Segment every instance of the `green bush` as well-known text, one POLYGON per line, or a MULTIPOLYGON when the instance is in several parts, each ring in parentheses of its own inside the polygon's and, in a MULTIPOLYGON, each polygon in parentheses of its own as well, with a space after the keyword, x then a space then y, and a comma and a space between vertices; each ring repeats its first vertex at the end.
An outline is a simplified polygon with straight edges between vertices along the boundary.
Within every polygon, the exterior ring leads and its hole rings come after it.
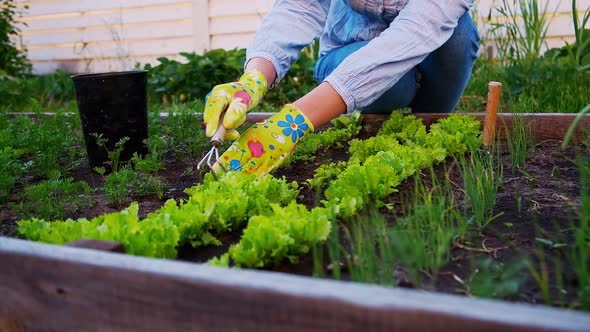
MULTIPOLYGON (((556 61, 548 54, 542 58, 532 61, 522 61, 516 64, 505 66, 482 59, 478 59, 471 79, 464 93, 465 96, 480 96, 484 98, 487 94, 487 85, 489 81, 498 81, 503 83, 502 99, 517 102, 522 98, 536 101, 540 107, 536 109, 531 109, 530 112, 549 113, 576 113, 585 106, 590 98, 590 90, 586 87, 590 86, 590 71, 579 67, 574 64, 556 61)), ((480 105, 475 111, 482 111, 484 105, 480 105)), ((512 111, 508 109, 502 111, 512 111)))
MULTIPOLYGON (((237 49, 231 50, 215 49, 200 55, 194 53, 179 53, 187 60, 182 62, 165 58, 159 58, 160 64, 153 66, 147 63, 143 68, 149 71, 148 82, 151 97, 157 100, 152 100, 161 103, 182 102, 196 100, 203 100, 215 85, 236 81, 242 74, 246 54, 245 49, 237 49)), ((277 106, 292 102, 312 89, 316 84, 313 77, 313 69, 315 61, 312 55, 304 52, 292 67, 289 74, 282 80, 279 88, 270 90, 264 99, 264 103, 277 106)))
POLYGON ((18 48, 14 42, 14 37, 18 36, 20 30, 16 24, 16 17, 20 15, 21 11, 27 9, 28 5, 20 9, 16 0, 3 0, 0 7, 0 81, 11 77, 16 77, 29 74, 31 67, 26 58, 26 50, 23 48, 18 48))
POLYGON ((70 77, 72 74, 59 70, 54 73, 46 75, 42 75, 13 78, 6 80, 0 79, 0 106, 10 106, 13 112, 24 111, 28 111, 37 104, 43 107, 43 111, 52 111, 52 110, 66 107, 69 111, 71 107, 75 107, 75 95, 73 83, 70 77))
POLYGON ((161 63, 156 66, 145 64, 144 69, 149 71, 148 83, 151 95, 164 103, 199 99, 203 99, 213 86, 233 81, 239 77, 242 71, 242 66, 245 56, 245 50, 230 50, 216 49, 200 55, 194 53, 180 53, 187 61, 181 62, 162 57, 157 60, 161 63))

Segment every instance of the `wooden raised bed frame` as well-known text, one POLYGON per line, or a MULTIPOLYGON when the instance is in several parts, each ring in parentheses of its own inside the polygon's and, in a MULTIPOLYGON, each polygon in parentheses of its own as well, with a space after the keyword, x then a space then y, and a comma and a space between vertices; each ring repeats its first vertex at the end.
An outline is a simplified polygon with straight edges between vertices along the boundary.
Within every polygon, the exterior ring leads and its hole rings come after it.
MULTIPOLYGON (((324 280, 264 271, 226 269, 191 263, 147 258, 102 251, 106 248, 116 250, 116 243, 87 249, 87 244, 78 242, 73 246, 58 246, 0 237, 0 331, 277 331, 413 331, 417 330, 440 331, 546 331, 590 331, 590 314, 536 305, 520 304, 396 288, 387 288, 348 282, 324 280)), ((576 114, 523 114, 536 139, 562 139, 576 114)), ((500 134, 511 127, 512 114, 497 114, 497 130, 500 134)), ((428 125, 447 114, 416 114, 428 125)), ((590 116, 586 116, 580 123, 577 134, 587 133, 590 129, 590 116)), ((385 116, 365 116, 365 121, 377 125, 384 120, 385 116)), ((249 121, 262 119, 270 114, 251 114, 249 121)), ((484 114, 475 114, 483 121, 484 114)))

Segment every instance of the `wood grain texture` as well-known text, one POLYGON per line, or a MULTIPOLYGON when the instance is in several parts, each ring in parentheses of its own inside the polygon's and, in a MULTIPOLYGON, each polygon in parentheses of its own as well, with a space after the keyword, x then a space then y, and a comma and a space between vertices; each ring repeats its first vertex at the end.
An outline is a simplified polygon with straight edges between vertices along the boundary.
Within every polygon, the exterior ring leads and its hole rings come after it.
POLYGON ((281 331, 540 331, 590 331, 590 315, 545 307, 509 303, 430 293, 405 289, 394 289, 350 283, 315 279, 272 272, 224 269, 189 263, 160 260, 67 247, 55 246, 14 239, 0 238, 0 264, 3 268, 0 278, 0 322, 12 327, 11 331, 281 331))
POLYGON ((488 94, 487 99, 486 110, 484 118, 483 131, 483 145, 487 147, 493 145, 495 140, 496 129, 497 113, 500 102, 501 93, 502 89, 502 84, 499 82, 490 82, 488 85, 488 94))
POLYGON ((42 32, 23 34, 22 38, 24 44, 29 45, 29 48, 42 46, 49 47, 78 43, 115 42, 116 38, 124 37, 127 41, 133 41, 145 39, 151 39, 189 37, 193 36, 193 23, 190 19, 160 22, 141 22, 132 24, 118 25, 104 25, 91 28, 89 27, 75 33, 72 29, 56 30, 50 30, 42 32), (149 36, 146 36, 146 31, 150 31, 149 36))
POLYGON ((192 0, 192 21, 193 45, 192 50, 200 54, 211 49, 211 38, 209 14, 209 0, 192 0))
POLYGON ((136 8, 146 8, 152 6, 163 6, 172 5, 180 3, 190 3, 190 0, 180 1, 182 0, 103 0, 99 1, 93 0, 36 0, 31 4, 29 0, 30 8, 26 11, 27 17, 47 16, 59 14, 78 13, 86 13, 94 11, 106 12, 111 11, 119 11, 123 9, 136 8))
POLYGON ((104 240, 86 239, 79 239, 68 243, 67 242, 66 246, 75 247, 85 249, 92 249, 102 251, 122 253, 125 253, 124 245, 120 242, 104 240))
MULTIPOLYGON (((571 113, 524 113, 517 115, 509 113, 497 113, 496 128, 496 132, 501 138, 505 139, 506 130, 511 130, 513 117, 520 116, 524 122, 530 127, 534 139, 539 140, 548 140, 550 139, 561 140, 564 136, 576 115, 571 113)), ((380 128, 383 122, 387 119, 388 115, 376 114, 364 114, 363 121, 369 130, 376 130, 380 128)), ((446 113, 413 113, 413 115, 421 119, 427 127, 434 123, 440 119, 450 115, 446 113)), ((575 135, 576 139, 582 139, 590 130, 590 114, 584 117, 577 128, 575 135)), ((267 118, 274 113, 250 113, 247 120, 252 123, 267 118)), ((452 113, 473 116, 483 123, 485 117, 485 113, 452 113)))
MULTIPOLYGON (((150 39, 155 32, 163 30, 173 33, 174 29, 143 29, 143 35, 127 37, 127 29, 129 25, 153 22, 181 22, 189 19, 195 33, 186 37, 191 40, 182 51, 201 51, 218 47, 230 49, 238 47, 246 47, 260 25, 261 19, 267 15, 275 1, 271 0, 253 0, 249 1, 235 0, 131 0, 127 1, 117 0, 37 0, 33 2, 29 0, 17 0, 20 5, 31 4, 30 8, 24 13, 22 31, 26 37, 25 44, 30 50, 43 42, 43 35, 51 39, 52 33, 60 32, 59 38, 70 42, 84 39, 84 31, 106 27, 111 28, 121 26, 120 40, 123 45, 141 39, 150 39), (207 7, 207 11, 195 10, 207 7), (226 24, 231 21, 238 23, 226 24), (207 28, 210 22, 212 27, 207 28)), ((547 36, 547 48, 560 47, 567 41, 572 43, 574 38, 571 14, 571 1, 549 1, 547 17, 549 21, 547 36)), ((61 44, 54 43, 36 51, 32 60, 35 73, 48 73, 56 69, 62 68, 61 64, 72 59, 60 49, 61 44)), ((480 0, 472 11, 481 36, 485 38, 487 45, 494 45, 494 40, 488 35, 492 25, 486 21, 489 13, 495 21, 502 20, 496 10, 490 12, 494 0, 480 0)), ((142 53, 141 56, 149 56, 152 63, 159 56, 178 53, 173 44, 156 44, 162 50, 158 53, 142 53)), ((578 0, 577 5, 580 13, 590 6, 590 0, 578 0)), ((106 51, 88 54, 93 57, 105 57, 106 51)), ((87 71, 101 71, 91 62, 87 71)), ((117 59, 108 59, 114 63, 110 67, 117 67, 117 59)), ((163 36, 158 39, 165 39, 169 36, 163 36)), ((128 52, 135 52, 130 47, 128 52)))
MULTIPOLYGON (((496 133, 501 137, 505 139, 507 130, 511 130, 512 126, 513 117, 517 116, 521 117, 523 122, 527 124, 531 130, 532 137, 537 140, 562 140, 572 122, 575 118, 577 114, 573 113, 524 113, 517 115, 509 113, 497 113, 496 133)), ((365 114, 362 119, 366 129, 377 131, 388 117, 388 115, 376 114, 365 114)), ((590 131, 590 113, 582 118, 574 134, 574 139, 579 140, 584 138, 590 131)), ((427 127, 439 120, 450 115, 447 113, 413 113, 413 115, 421 119, 427 127)), ((247 122, 252 124, 259 121, 267 118, 277 113, 263 113, 253 112, 248 114, 247 122)), ((485 113, 452 113, 455 114, 473 116, 483 123, 485 113)), ((25 112, 9 113, 10 116, 23 116, 36 117, 37 113, 25 112)), ((164 119, 170 115, 164 112, 159 115, 164 119)), ((41 114, 50 116, 54 113, 43 113, 41 114)), ((78 116, 73 113, 69 113, 68 116, 78 116)), ((198 118, 202 116, 201 112, 196 114, 198 118)), ((327 126, 318 128, 324 130, 327 126)))

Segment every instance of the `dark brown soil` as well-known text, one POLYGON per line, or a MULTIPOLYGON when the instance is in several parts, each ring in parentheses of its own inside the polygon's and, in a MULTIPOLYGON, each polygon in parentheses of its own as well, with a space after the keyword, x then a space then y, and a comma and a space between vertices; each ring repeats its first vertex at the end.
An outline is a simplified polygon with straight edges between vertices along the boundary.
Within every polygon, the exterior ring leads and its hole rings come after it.
MULTIPOLYGON (((203 177, 203 171, 198 171, 196 167, 198 161, 191 160, 183 163, 175 161, 165 162, 164 168, 159 175, 165 183, 164 196, 160 199, 153 195, 149 196, 139 196, 131 194, 126 198, 125 202, 119 205, 114 205, 109 202, 102 188, 105 178, 91 170, 86 162, 81 163, 80 167, 70 174, 74 181, 85 181, 94 190, 90 195, 91 205, 69 213, 64 217, 73 219, 84 218, 91 218, 108 213, 119 211, 135 201, 139 202, 139 213, 141 218, 161 207, 167 199, 183 199, 188 197, 184 190, 200 183, 203 177)), ((22 185, 16 187, 8 203, 0 204, 0 236, 18 237, 16 221, 26 217, 15 204, 19 201, 18 193, 24 190, 22 185)))
MULTIPOLYGON (((540 142, 530 153, 525 166, 520 169, 512 169, 508 152, 503 152, 504 182, 497 196, 495 214, 501 214, 484 230, 454 243, 449 262, 435 279, 425 272, 421 287, 449 293, 470 294, 469 281, 476 261, 487 258, 499 263, 510 264, 527 258, 534 262, 533 272, 545 264, 549 276, 552 298, 555 305, 575 306, 577 281, 571 267, 567 263, 561 251, 547 244, 543 240, 566 244, 570 241, 571 229, 577 222, 576 212, 580 205, 580 188, 579 173, 573 160, 580 154, 590 156, 588 149, 575 147, 562 151, 557 140, 540 142)), ((128 203, 135 199, 140 202, 140 214, 144 216, 163 205, 164 201, 169 198, 179 199, 186 197, 183 190, 200 182, 202 173, 190 172, 190 167, 196 170, 196 161, 186 163, 167 163, 160 175, 167 183, 165 199, 150 197, 130 197, 128 203)), ((313 161, 305 164, 292 164, 277 171, 275 176, 285 176, 288 180, 300 183, 301 191, 298 201, 310 207, 319 205, 322 197, 304 185, 306 179, 313 178, 313 171, 323 163, 347 159, 346 149, 333 149, 318 153, 313 161)), ((200 248, 182 247, 179 251, 179 259, 201 262, 225 252, 229 246, 239 240, 240 231, 220 236, 223 246, 200 248)), ((518 294, 508 299, 533 303, 544 302, 539 283, 531 277, 531 269, 524 269, 527 278, 518 294)), ((118 211, 121 207, 109 205, 103 193, 99 190, 92 195, 93 205, 68 217, 76 218, 83 217, 90 218, 104 213, 118 211)), ((17 236, 15 221, 20 218, 18 210, 5 203, 0 208, 0 236, 17 236)), ((301 257, 299 264, 285 264, 272 270, 312 276, 314 270, 312 255, 301 257)), ((447 169, 456 187, 454 191, 458 198, 462 199, 460 174, 457 167, 450 161, 435 167, 435 173, 442 175, 447 169)), ((74 180, 84 180, 94 188, 100 188, 104 178, 82 167, 74 175, 74 180)), ((390 197, 390 203, 398 206, 405 192, 411 191, 414 182, 410 180, 401 185, 397 194, 390 197)), ((395 270, 398 277, 397 286, 415 287, 406 277, 403 268, 398 266, 395 270)), ((395 222, 394 214, 384 209, 388 221, 395 222)), ((350 278, 344 270, 343 279, 350 278)))

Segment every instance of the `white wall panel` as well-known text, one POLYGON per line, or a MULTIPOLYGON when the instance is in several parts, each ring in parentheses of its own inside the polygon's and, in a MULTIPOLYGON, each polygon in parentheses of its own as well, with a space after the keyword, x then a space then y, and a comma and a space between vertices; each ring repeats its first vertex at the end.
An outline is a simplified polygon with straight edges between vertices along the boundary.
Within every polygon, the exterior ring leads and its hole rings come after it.
POLYGON ((60 46, 33 48, 29 49, 28 56, 31 61, 49 61, 54 59, 75 60, 98 58, 116 58, 139 57, 147 54, 151 56, 160 56, 164 54, 173 54, 183 52, 192 47, 192 37, 184 38, 151 39, 135 41, 122 41, 119 43, 108 42, 102 43, 76 44, 60 46))
MULTIPOLYGON (((77 71, 129 70, 138 62, 144 63, 153 62, 160 56, 176 56, 179 52, 195 50, 195 36, 200 36, 201 29, 195 30, 193 7, 207 2, 196 0, 93 0, 30 0, 20 2, 30 7, 23 19, 27 26, 23 28, 22 40, 28 51, 28 57, 32 61, 35 73, 46 73, 58 69, 77 71)), ((209 11, 205 5, 204 10, 209 11)))
POLYGON ((226 49, 240 48, 244 48, 248 47, 251 41, 254 37, 254 32, 250 33, 244 33, 238 34, 238 33, 222 35, 214 35, 211 41, 211 49, 221 48, 226 49))
POLYGON ((210 17, 216 17, 235 16, 257 14, 255 15, 264 16, 272 6, 273 0, 251 0, 247 1, 241 0, 209 0, 210 12, 209 10, 210 17))
POLYGON ((126 9, 117 9, 103 12, 99 11, 49 15, 34 17, 27 20, 27 31, 41 31, 64 29, 76 29, 92 27, 101 27, 113 25, 119 25, 148 22, 177 21, 177 20, 192 19, 191 4, 181 3, 180 4, 157 7, 126 9))
POLYGON ((106 26, 72 29, 67 29, 48 31, 31 31, 24 33, 22 38, 24 43, 30 48, 36 46, 44 45, 49 46, 58 44, 103 42, 123 40, 130 40, 162 38, 192 37, 192 21, 189 19, 183 20, 164 22, 153 22, 106 26))
MULTIPOLYGON (((102 11, 111 11, 120 9, 139 8, 144 8, 152 6, 175 5, 180 3, 182 1, 176 0, 131 0, 123 1, 83 0, 34 1, 27 1, 33 4, 28 12, 28 16, 33 17, 48 15, 78 13, 102 11)), ((190 0, 186 1, 183 1, 189 5, 191 4, 190 0)))
MULTIPOLYGON (((256 30, 272 6, 273 0, 64 0, 22 0, 18 2, 31 6, 22 20, 28 25, 23 28, 22 39, 28 51, 36 73, 46 73, 61 67, 84 71, 128 69, 129 65, 138 62, 153 62, 159 56, 173 56, 179 52, 202 52, 209 49, 220 48, 229 49, 247 47, 253 38, 256 30)), ((549 48, 562 46, 565 40, 572 41, 573 27, 571 16, 571 0, 548 0, 551 19, 547 42, 549 48)), ((493 45, 492 36, 487 32, 489 25, 485 26, 487 16, 493 6, 499 4, 502 0, 476 0, 475 10, 482 38, 493 45)), ((578 0, 578 9, 582 11, 590 8, 590 0, 578 0)), ((492 20, 502 21, 497 12, 492 10, 492 20)))

